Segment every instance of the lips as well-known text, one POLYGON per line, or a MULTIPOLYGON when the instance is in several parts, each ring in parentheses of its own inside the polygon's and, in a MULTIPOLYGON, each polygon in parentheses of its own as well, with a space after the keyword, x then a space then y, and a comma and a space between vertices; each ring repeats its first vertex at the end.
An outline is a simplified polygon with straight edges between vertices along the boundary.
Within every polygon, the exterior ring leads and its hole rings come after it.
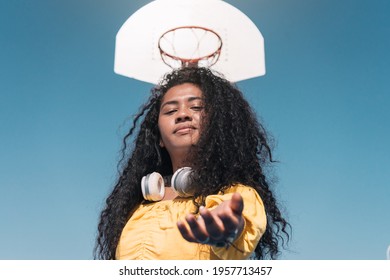
POLYGON ((186 134, 190 132, 195 129, 197 129, 194 126, 190 125, 180 125, 182 126, 178 126, 173 132, 175 134, 186 134))

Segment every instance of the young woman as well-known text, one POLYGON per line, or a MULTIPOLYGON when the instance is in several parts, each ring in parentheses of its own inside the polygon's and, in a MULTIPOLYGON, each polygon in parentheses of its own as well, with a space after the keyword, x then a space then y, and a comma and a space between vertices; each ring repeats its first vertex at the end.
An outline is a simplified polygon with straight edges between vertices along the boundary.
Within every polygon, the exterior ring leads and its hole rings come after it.
POLYGON ((122 166, 118 180, 112 192, 106 201, 106 205, 100 216, 96 249, 96 257, 102 259, 219 259, 276 258, 285 240, 289 238, 287 231, 288 224, 282 216, 266 178, 264 168, 272 162, 272 156, 264 128, 259 124, 249 105, 235 86, 220 76, 205 68, 185 68, 168 74, 159 86, 155 87, 149 100, 136 117, 132 127, 124 140, 122 166), (184 195, 167 184, 163 190, 160 201, 149 201, 146 175, 156 172, 165 177, 181 178, 183 171, 189 175, 186 181, 184 195), (133 145, 129 145, 128 140, 137 132, 133 145), (144 116, 138 131, 136 131, 137 123, 144 116))

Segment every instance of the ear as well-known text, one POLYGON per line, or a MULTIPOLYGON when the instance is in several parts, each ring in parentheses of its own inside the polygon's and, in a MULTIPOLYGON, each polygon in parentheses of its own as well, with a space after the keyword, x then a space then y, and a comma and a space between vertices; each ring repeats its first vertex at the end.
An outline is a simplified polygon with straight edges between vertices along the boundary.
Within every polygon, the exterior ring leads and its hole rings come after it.
POLYGON ((160 139, 159 146, 162 148, 166 147, 165 146, 162 140, 163 139, 160 139))

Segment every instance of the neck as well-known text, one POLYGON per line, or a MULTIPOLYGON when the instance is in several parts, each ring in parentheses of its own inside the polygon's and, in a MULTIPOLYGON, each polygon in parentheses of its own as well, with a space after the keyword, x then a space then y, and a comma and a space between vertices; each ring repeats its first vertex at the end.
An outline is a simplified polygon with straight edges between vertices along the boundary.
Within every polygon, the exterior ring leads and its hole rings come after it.
POLYGON ((170 187, 165 187, 165 194, 162 200, 172 200, 178 196, 176 192, 170 187))
POLYGON ((174 156, 171 156, 172 168, 174 174, 179 168, 187 166, 191 166, 186 159, 186 156, 189 154, 187 153, 184 154, 179 156, 178 155, 174 156))

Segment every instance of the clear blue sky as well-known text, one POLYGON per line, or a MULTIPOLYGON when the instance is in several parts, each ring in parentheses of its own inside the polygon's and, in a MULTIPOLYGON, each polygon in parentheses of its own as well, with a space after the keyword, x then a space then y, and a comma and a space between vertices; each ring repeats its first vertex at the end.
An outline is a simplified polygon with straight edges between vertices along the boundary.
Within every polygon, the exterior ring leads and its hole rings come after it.
MULTIPOLYGON (((238 84, 276 140, 275 155, 279 162, 276 171, 278 178, 277 193, 294 228, 289 251, 283 251, 282 259, 386 259, 386 249, 390 244, 390 125, 390 16, 390 2, 386 0, 294 0, 228 0, 252 19, 265 37, 267 76, 244 81, 238 84)), ((113 69, 115 35, 126 19, 149 0, 126 0, 108 1, 96 0, 38 1, 14 0, 0 3, 0 259, 91 259, 99 213, 116 177, 116 165, 123 136, 139 106, 146 100, 151 85, 114 74, 113 69)))

